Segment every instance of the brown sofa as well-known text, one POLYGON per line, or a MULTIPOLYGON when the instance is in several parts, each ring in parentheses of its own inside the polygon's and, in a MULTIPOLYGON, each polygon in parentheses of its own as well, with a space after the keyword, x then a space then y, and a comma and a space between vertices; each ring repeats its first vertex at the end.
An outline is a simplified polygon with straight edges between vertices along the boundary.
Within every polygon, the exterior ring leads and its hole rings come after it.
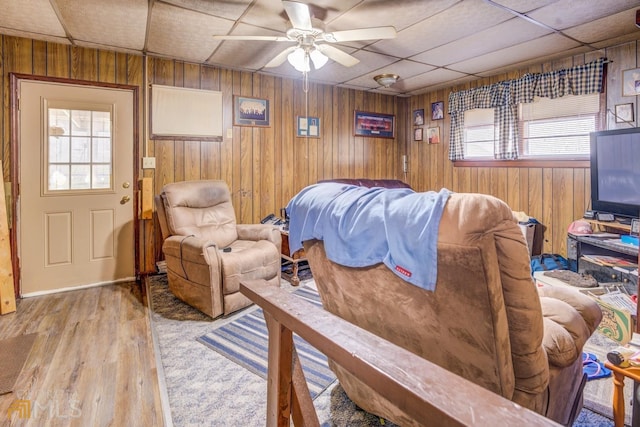
MULTIPOLYGON (((410 284, 391 272, 384 264, 357 268, 344 267, 327 259, 322 240, 308 240, 303 243, 325 309, 529 409, 565 425, 571 425, 582 406, 582 394, 585 378, 582 371, 582 348, 601 320, 602 315, 598 305, 588 297, 570 290, 558 289, 544 297, 539 296, 531 277, 529 256, 526 243, 510 208, 499 199, 486 195, 453 193, 447 202, 440 222, 437 249, 437 279, 435 291, 431 292, 410 284)), ((336 363, 330 363, 346 393, 360 407, 402 425, 417 425, 413 420, 336 363)), ((465 399, 452 390, 451 399, 465 399)))
POLYGON ((185 302, 214 318, 223 315, 228 315, 253 303, 239 291, 240 280, 264 279, 274 286, 280 286, 280 268, 281 232, 273 226, 260 224, 237 224, 227 184, 223 181, 211 180, 175 182, 165 185, 155 200, 158 218, 164 241, 162 247, 166 261, 169 286, 172 293, 185 302))

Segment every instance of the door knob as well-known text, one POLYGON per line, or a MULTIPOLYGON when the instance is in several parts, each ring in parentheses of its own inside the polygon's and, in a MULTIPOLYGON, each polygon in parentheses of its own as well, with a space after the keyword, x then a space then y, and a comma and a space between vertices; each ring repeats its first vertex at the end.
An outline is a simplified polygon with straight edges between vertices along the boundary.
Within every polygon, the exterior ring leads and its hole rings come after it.
POLYGON ((120 204, 124 205, 125 204, 131 200, 130 196, 126 195, 124 196, 123 196, 120 202, 120 204))

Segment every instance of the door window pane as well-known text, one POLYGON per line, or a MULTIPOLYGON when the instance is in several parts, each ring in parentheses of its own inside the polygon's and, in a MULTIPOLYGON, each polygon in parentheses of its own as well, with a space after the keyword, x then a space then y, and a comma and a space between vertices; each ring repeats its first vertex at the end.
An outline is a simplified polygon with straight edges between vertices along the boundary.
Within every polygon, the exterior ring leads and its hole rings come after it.
POLYGON ((49 131, 47 149, 48 169, 46 191, 65 191, 99 189, 109 189, 113 188, 112 177, 112 169, 113 141, 111 137, 112 133, 112 111, 77 109, 49 108, 47 116, 48 123, 46 127, 49 131))

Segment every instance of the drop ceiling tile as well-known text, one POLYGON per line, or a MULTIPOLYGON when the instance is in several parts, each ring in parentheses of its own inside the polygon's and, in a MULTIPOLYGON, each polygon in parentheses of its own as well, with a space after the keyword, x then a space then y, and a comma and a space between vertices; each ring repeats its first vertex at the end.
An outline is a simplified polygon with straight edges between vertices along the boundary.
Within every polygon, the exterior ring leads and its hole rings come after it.
POLYGON ((556 33, 513 46, 453 64, 448 67, 451 69, 470 74, 476 74, 488 70, 506 66, 552 54, 565 54, 564 51, 579 46, 578 43, 556 33))
POLYGON ((382 26, 394 26, 398 32, 421 21, 443 11, 459 2, 459 0, 432 0, 428 1, 420 0, 402 0, 400 1, 393 1, 391 8, 388 2, 384 1, 365 1, 354 7, 327 24, 327 30, 331 31, 382 26))
POLYGON ((558 0, 493 0, 494 3, 504 6, 517 12, 526 14, 528 12, 535 10, 539 8, 556 2, 558 0))
POLYGON ((219 1, 203 0, 156 0, 156 2, 161 2, 171 4, 186 9, 188 9, 199 12, 232 20, 236 20, 241 17, 247 8, 252 2, 252 0, 219 1))
POLYGON ((578 25, 598 19, 607 15, 614 14, 625 10, 639 7, 638 0, 601 0, 584 2, 584 0, 560 0, 552 4, 541 8, 527 15, 532 18, 557 30, 563 30, 578 25))
POLYGON ((638 29, 635 24, 636 11, 633 8, 622 12, 564 30, 563 33, 585 43, 594 43, 632 33, 637 37, 638 35, 638 29))
MULTIPOLYGON (((552 62, 556 60, 565 60, 566 58, 570 58, 576 55, 590 53, 592 54, 598 51, 592 51, 590 48, 580 45, 579 46, 562 51, 561 53, 553 52, 547 55, 529 59, 516 63, 492 69, 488 68, 481 72, 477 73, 477 76, 484 77, 489 77, 515 70, 527 68, 533 66, 538 67, 541 63, 552 62)), ((598 54, 594 58, 599 56, 598 54)))
POLYGON ((379 41, 372 45, 372 48, 382 52, 388 52, 400 57, 410 57, 434 48, 471 35, 489 28, 514 17, 510 13, 481 1, 472 0, 461 2, 450 8, 427 19, 420 23, 400 31, 397 38, 379 41))
POLYGON ((511 46, 543 36, 550 33, 550 31, 520 18, 512 18, 512 19, 480 32, 419 54, 411 58, 413 60, 438 66, 445 66, 497 50, 511 46), (509 33, 509 37, 504 36, 509 33))
POLYGON ((141 51, 144 46, 146 25, 139 25, 140 22, 145 22, 148 14, 148 0, 84 0, 80 2, 76 0, 56 0, 62 19, 73 40, 78 40, 123 48, 135 49, 141 51))
POLYGON ((195 62, 205 62, 220 42, 213 39, 212 34, 228 33, 234 21, 227 20, 196 12, 190 11, 162 3, 155 3, 151 13, 151 17, 147 48, 149 52, 195 62))
POLYGON ((347 84, 352 84, 370 88, 376 88, 380 85, 373 79, 376 75, 388 73, 391 74, 398 74, 399 78, 398 82, 426 72, 434 69, 434 67, 410 61, 402 60, 377 69, 345 82, 347 84), (399 74, 399 70, 402 70, 402 75, 399 74))
POLYGON ((14 31, 34 34, 34 39, 39 39, 39 35, 50 37, 66 37, 66 34, 53 9, 49 0, 24 0, 20 1, 2 1, 2 13, 0 13, 0 27, 5 29, 14 31))
POLYGON ((616 46, 624 44, 628 42, 637 41, 638 39, 638 35, 633 33, 609 39, 599 42, 593 43, 592 46, 597 48, 602 49, 612 46, 616 46))
MULTIPOLYGON (((220 43, 209 59, 207 63, 228 66, 234 68, 238 67, 252 70, 256 70, 260 69, 278 54, 285 49, 296 44, 292 42, 262 41, 257 40, 225 40, 220 43)), ((275 31, 244 24, 239 24, 229 35, 242 35, 281 36, 280 32, 275 31)))
POLYGON ((399 82, 393 86, 405 92, 407 92, 447 82, 448 81, 466 77, 466 74, 455 71, 439 68, 411 78, 399 82))

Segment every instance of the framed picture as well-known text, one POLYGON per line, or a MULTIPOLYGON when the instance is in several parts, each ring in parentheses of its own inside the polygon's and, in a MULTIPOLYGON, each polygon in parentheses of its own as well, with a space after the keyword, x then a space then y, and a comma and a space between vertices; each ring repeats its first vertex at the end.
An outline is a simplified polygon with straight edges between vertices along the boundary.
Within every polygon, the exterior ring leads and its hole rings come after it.
POLYGON ((241 126, 270 126, 269 101, 265 99, 253 98, 238 96, 234 96, 234 102, 233 117, 234 125, 241 126))
POLYGON ((423 141, 423 128, 415 128, 414 131, 414 140, 417 141, 423 141))
POLYGON ((626 104, 621 104, 615 105, 615 123, 630 123, 634 121, 634 116, 633 103, 628 103, 626 104))
POLYGON ((440 134, 439 127, 429 127, 427 131, 428 144, 436 144, 440 143, 440 134))
POLYGON ((420 126, 424 125, 424 109, 413 110, 413 122, 414 126, 420 126))
POLYGON ((432 112, 432 120, 437 120, 444 119, 444 103, 443 101, 439 101, 431 104, 432 112))
POLYGON ((639 68, 626 70, 622 72, 622 96, 634 96, 640 94, 640 67, 639 68))
POLYGON ((320 138, 320 120, 318 117, 314 117, 298 116, 296 121, 297 125, 297 137, 307 137, 320 138))
POLYGON ((354 135, 359 136, 381 137, 386 138, 393 138, 395 135, 395 116, 390 114, 372 113, 370 112, 354 111, 354 135))

